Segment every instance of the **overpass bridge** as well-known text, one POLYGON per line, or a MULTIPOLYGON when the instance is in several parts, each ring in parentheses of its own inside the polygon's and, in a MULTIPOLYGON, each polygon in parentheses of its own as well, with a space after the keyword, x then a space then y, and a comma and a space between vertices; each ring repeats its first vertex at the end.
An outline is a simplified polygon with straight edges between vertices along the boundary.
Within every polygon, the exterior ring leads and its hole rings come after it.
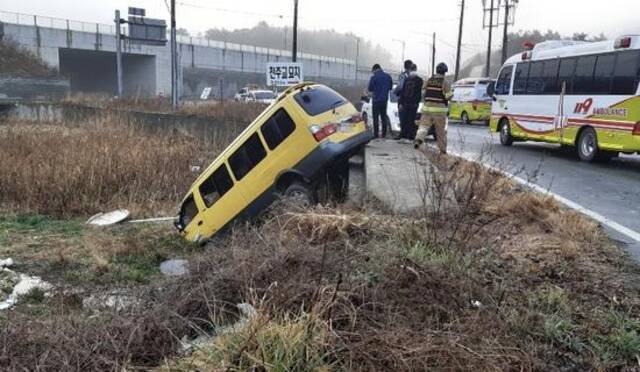
MULTIPOLYGON (((112 94, 116 93, 116 48, 115 25, 92 23, 56 18, 0 11, 0 35, 4 39, 11 40, 30 50, 52 67, 57 68, 63 76, 69 78, 71 92, 105 93, 112 94)), ((205 86, 213 87, 212 92, 228 97, 244 84, 251 83, 265 84, 265 67, 267 62, 291 59, 291 52, 248 45, 244 45, 193 37, 178 36, 179 66, 179 91, 182 97, 198 95, 205 86)), ((171 89, 170 46, 153 46, 124 41, 123 46, 123 66, 124 94, 130 96, 143 96, 170 95, 171 89)), ((361 84, 369 78, 366 69, 357 69, 354 61, 299 52, 298 60, 304 64, 305 79, 345 86, 361 84)))

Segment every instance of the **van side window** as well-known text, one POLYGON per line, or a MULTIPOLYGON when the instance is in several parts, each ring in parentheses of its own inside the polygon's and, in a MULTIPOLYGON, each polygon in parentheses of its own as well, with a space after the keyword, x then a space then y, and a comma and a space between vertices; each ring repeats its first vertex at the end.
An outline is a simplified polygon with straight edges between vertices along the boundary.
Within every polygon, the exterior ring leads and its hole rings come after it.
POLYGON ((634 50, 636 51, 625 51, 618 54, 615 66, 612 87, 612 94, 621 95, 631 95, 636 93, 638 85, 638 79, 640 76, 640 51, 634 50))
POLYGON ((532 62, 530 66, 528 78, 526 88, 526 95, 538 95, 542 94, 544 82, 542 77, 543 73, 544 63, 543 61, 539 61, 535 62, 532 62))
POLYGON ((225 164, 223 164, 208 178, 200 185, 199 190, 206 206, 210 207, 229 191, 233 186, 233 182, 225 164))
POLYGON ((592 93, 597 94, 611 94, 611 86, 613 71, 614 71, 616 55, 614 54, 606 54, 604 55, 599 55, 597 58, 595 69, 593 85, 593 89, 592 93))
POLYGON ((544 67, 542 75, 543 87, 542 94, 550 95, 557 94, 561 93, 561 87, 558 83, 559 59, 553 60, 546 60, 544 63, 544 67))
POLYGON ((595 67, 596 60, 596 56, 586 56, 584 57, 579 57, 576 67, 574 78, 573 77, 572 92, 574 94, 589 94, 593 92, 593 79, 595 67))
POLYGON ((566 89, 565 94, 572 94, 572 78, 575 70, 576 60, 577 59, 572 58, 568 59, 561 59, 558 77, 558 85, 561 93, 563 83, 566 83, 566 89))
POLYGON ((257 133, 254 133, 240 148, 229 157, 229 163, 235 177, 239 181, 245 176, 258 164, 266 157, 266 151, 257 133))
POLYGON ((284 109, 279 109, 276 113, 263 124, 261 128, 261 132, 269 149, 273 150, 289 136, 292 134, 295 129, 295 124, 293 120, 284 109))
POLYGON ((193 220, 197 215, 199 211, 197 207, 192 194, 186 198, 181 207, 179 217, 179 222, 182 228, 186 228, 193 220))
POLYGON ((513 90, 513 95, 521 95, 525 94, 526 90, 526 84, 528 76, 530 63, 521 63, 517 65, 515 74, 513 90))
POLYGON ((512 73, 513 71, 513 66, 505 66, 501 71, 499 75, 498 80, 496 84, 495 93, 498 95, 507 95, 510 93, 512 73))

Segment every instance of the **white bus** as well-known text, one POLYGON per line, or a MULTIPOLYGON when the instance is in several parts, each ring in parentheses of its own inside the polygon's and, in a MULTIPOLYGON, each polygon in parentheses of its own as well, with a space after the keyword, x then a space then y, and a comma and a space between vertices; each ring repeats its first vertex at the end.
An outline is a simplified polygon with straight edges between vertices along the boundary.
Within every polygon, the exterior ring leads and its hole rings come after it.
POLYGON ((640 36, 626 36, 616 40, 590 43, 566 41, 551 41, 538 44, 533 49, 512 57, 506 61, 499 74, 497 82, 489 90, 495 101, 492 107, 491 130, 499 133, 502 145, 509 146, 516 141, 540 141, 576 147, 578 156, 584 161, 607 160, 621 153, 635 153, 640 151, 640 94, 638 90, 640 79, 640 36))

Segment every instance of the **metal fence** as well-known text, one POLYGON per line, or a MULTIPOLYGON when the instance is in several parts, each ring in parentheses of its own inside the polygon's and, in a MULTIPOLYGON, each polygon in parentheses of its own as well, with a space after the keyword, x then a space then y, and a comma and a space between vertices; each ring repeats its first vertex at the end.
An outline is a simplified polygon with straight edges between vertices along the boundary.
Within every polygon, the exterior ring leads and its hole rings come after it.
MULTIPOLYGON (((29 26, 33 26, 81 32, 86 32, 110 35, 115 35, 115 25, 104 24, 80 21, 53 17, 33 15, 4 11, 0 11, 0 22, 29 26)), ((291 51, 259 47, 251 45, 240 44, 214 40, 198 37, 184 36, 178 35, 176 39, 178 43, 206 47, 211 47, 228 50, 249 52, 287 57, 291 56, 291 51)), ((356 65, 353 60, 331 57, 299 52, 298 54, 301 59, 313 60, 343 64, 348 65, 356 65)), ((123 27, 123 34, 127 35, 127 27, 123 27)))

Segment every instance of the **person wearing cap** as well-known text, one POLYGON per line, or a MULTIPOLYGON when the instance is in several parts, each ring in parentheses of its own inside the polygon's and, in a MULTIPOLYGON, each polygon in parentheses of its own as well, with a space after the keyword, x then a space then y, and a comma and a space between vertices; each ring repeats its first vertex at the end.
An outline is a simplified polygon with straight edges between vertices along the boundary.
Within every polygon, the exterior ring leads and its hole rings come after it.
POLYGON ((451 84, 444 78, 449 69, 446 64, 440 63, 436 69, 436 74, 427 80, 424 91, 424 104, 418 130, 415 138, 414 145, 417 150, 425 141, 428 135, 430 127, 434 126, 437 145, 440 153, 446 154, 447 150, 447 137, 446 128, 448 112, 448 102, 452 95, 451 84))
POLYGON ((385 72, 383 70, 379 64, 375 64, 372 68, 372 75, 369 82, 368 89, 371 95, 374 133, 375 138, 379 138, 379 122, 382 121, 382 138, 386 137, 387 129, 388 127, 390 131, 390 121, 387 112, 387 105, 389 93, 393 87, 393 82, 391 76, 385 72))

